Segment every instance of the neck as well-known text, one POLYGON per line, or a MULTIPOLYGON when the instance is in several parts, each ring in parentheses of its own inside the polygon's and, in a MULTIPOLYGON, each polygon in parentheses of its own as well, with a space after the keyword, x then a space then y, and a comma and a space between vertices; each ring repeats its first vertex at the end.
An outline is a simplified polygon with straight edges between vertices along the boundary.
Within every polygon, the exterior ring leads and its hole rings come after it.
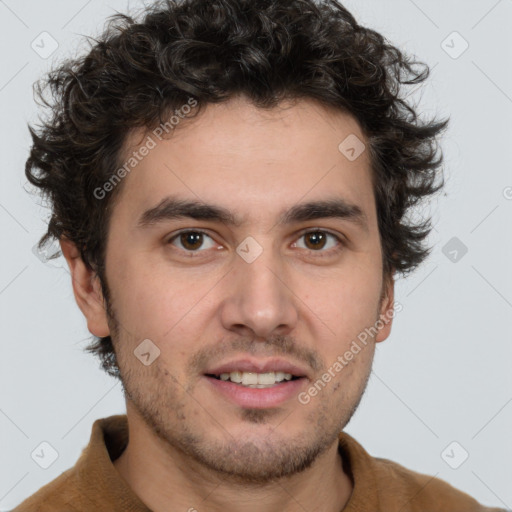
POLYGON ((163 448, 162 441, 155 436, 147 433, 145 426, 140 425, 136 426, 129 423, 129 443, 120 457, 114 461, 115 468, 133 491, 153 512, 167 512, 171 510, 196 511, 207 510, 213 512, 236 512, 243 506, 244 512, 302 512, 306 510, 316 510, 322 503, 321 510, 327 512, 340 512, 349 500, 352 490, 352 481, 344 471, 337 442, 319 456, 309 468, 294 475, 264 484, 253 485, 230 480, 229 476, 215 473, 179 451, 167 445, 163 448))

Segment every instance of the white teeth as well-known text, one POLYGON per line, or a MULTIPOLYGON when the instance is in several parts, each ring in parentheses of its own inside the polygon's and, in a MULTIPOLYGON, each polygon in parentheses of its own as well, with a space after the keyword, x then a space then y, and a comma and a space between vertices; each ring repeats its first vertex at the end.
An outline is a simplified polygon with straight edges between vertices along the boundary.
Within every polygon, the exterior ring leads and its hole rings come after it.
MULTIPOLYGON (((274 372, 270 372, 266 373, 258 374, 253 374, 257 380, 257 382, 250 382, 250 384, 271 385, 275 384, 276 380, 276 377, 274 372)), ((243 385, 247 383, 243 380, 243 385)))
POLYGON ((250 372, 243 372, 242 375, 242 384, 246 386, 249 385, 256 384, 260 383, 258 381, 258 374, 250 372))
POLYGON ((238 383, 242 383, 242 373, 240 372, 231 372, 229 375, 229 377, 232 382, 238 383))
POLYGON ((224 373, 220 374, 220 380, 226 381, 230 380, 232 382, 244 385, 244 386, 261 388, 274 385, 276 383, 292 379, 292 374, 281 372, 268 372, 264 373, 244 372, 235 371, 230 373, 224 373))

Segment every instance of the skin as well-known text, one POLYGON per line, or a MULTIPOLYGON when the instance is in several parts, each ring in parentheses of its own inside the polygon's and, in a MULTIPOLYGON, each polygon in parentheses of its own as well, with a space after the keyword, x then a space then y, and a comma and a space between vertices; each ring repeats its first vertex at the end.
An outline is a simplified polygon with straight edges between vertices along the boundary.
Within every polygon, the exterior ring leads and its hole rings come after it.
MULTIPOLYGON (((222 104, 210 105, 194 119, 185 120, 169 137, 156 145, 123 180, 123 187, 112 214, 107 243, 106 277, 111 295, 112 319, 107 315, 98 277, 84 265, 72 243, 64 239, 60 242, 71 271, 76 300, 86 318, 89 331, 97 336, 112 335, 124 388, 129 428, 129 444, 114 466, 142 501, 155 512, 173 510, 244 511, 340 511, 349 499, 353 488, 338 451, 338 433, 345 427, 362 398, 371 368, 375 345, 389 337, 391 321, 386 322, 373 339, 305 406, 296 397, 275 408, 245 409, 218 394, 203 375, 206 366, 246 356, 262 360, 277 355, 308 370, 301 391, 307 390, 346 351, 361 331, 374 325, 381 315, 390 315, 393 307, 393 280, 383 278, 382 257, 368 151, 350 162, 337 147, 351 133, 367 143, 358 124, 351 116, 303 99, 265 112, 239 96, 222 104), (173 219, 139 230, 136 225, 141 213, 169 195, 223 206, 245 221, 239 226, 187 218, 173 219), (347 219, 323 218, 286 225, 277 224, 281 212, 304 201, 342 198, 359 206, 366 216, 366 229, 347 219), (174 235, 185 228, 207 230, 203 245, 192 256, 174 235), (236 253, 236 247, 249 235, 264 249, 256 260, 249 264, 236 253), (143 339, 151 339, 161 354, 147 367, 133 353, 143 339), (302 230, 316 228, 339 236, 344 245, 329 236, 326 245, 316 249, 302 230)), ((143 142, 146 133, 134 130, 126 140, 126 155, 143 142)))

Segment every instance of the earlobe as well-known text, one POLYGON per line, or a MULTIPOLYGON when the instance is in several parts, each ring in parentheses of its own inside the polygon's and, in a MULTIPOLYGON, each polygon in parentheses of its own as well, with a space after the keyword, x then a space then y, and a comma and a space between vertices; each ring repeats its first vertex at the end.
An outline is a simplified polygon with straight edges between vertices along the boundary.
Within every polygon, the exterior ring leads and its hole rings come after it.
POLYGON ((88 329, 92 334, 98 337, 106 337, 110 334, 100 281, 95 271, 85 264, 76 245, 67 238, 63 237, 60 240, 61 250, 68 264, 71 276, 74 295, 78 306, 86 318, 88 329))
POLYGON ((390 276, 385 285, 385 294, 381 302, 380 312, 378 322, 379 331, 376 335, 375 342, 381 342, 387 339, 390 334, 394 315, 394 280, 392 276, 390 276))

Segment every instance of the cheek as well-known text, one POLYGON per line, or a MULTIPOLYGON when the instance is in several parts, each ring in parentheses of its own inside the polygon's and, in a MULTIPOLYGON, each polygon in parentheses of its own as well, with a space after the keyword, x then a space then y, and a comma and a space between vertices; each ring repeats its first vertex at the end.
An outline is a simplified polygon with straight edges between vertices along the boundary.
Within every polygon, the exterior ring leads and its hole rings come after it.
POLYGON ((340 272, 323 281, 321 286, 316 289, 310 287, 304 302, 329 328, 328 332, 333 336, 332 345, 338 348, 343 347, 345 343, 357 337, 358 334, 377 320, 380 295, 382 285, 380 275, 372 269, 367 269, 358 273, 356 269, 340 272))
POLYGON ((163 263, 150 265, 141 258, 123 261, 117 268, 115 275, 115 310, 119 320, 129 333, 128 335, 134 345, 147 338, 155 342, 161 351, 162 359, 173 361, 173 365, 192 349, 191 340, 200 332, 207 332, 202 326, 207 323, 212 314, 211 295, 207 295, 212 286, 213 277, 200 279, 178 269, 171 269, 163 263))
POLYGON ((334 401, 343 405, 352 404, 360 397, 364 389, 371 367, 374 355, 375 343, 361 342, 356 336, 347 338, 344 342, 340 341, 336 344, 332 344, 329 348, 329 354, 325 359, 326 367, 323 373, 319 378, 328 381, 326 385, 326 401, 334 401))
POLYGON ((184 292, 177 287, 169 287, 169 281, 164 278, 161 269, 156 269, 136 259, 131 260, 119 259, 110 279, 115 310, 119 320, 134 338, 159 338, 164 331, 172 326, 174 318, 180 314, 184 305, 180 298, 184 292))

